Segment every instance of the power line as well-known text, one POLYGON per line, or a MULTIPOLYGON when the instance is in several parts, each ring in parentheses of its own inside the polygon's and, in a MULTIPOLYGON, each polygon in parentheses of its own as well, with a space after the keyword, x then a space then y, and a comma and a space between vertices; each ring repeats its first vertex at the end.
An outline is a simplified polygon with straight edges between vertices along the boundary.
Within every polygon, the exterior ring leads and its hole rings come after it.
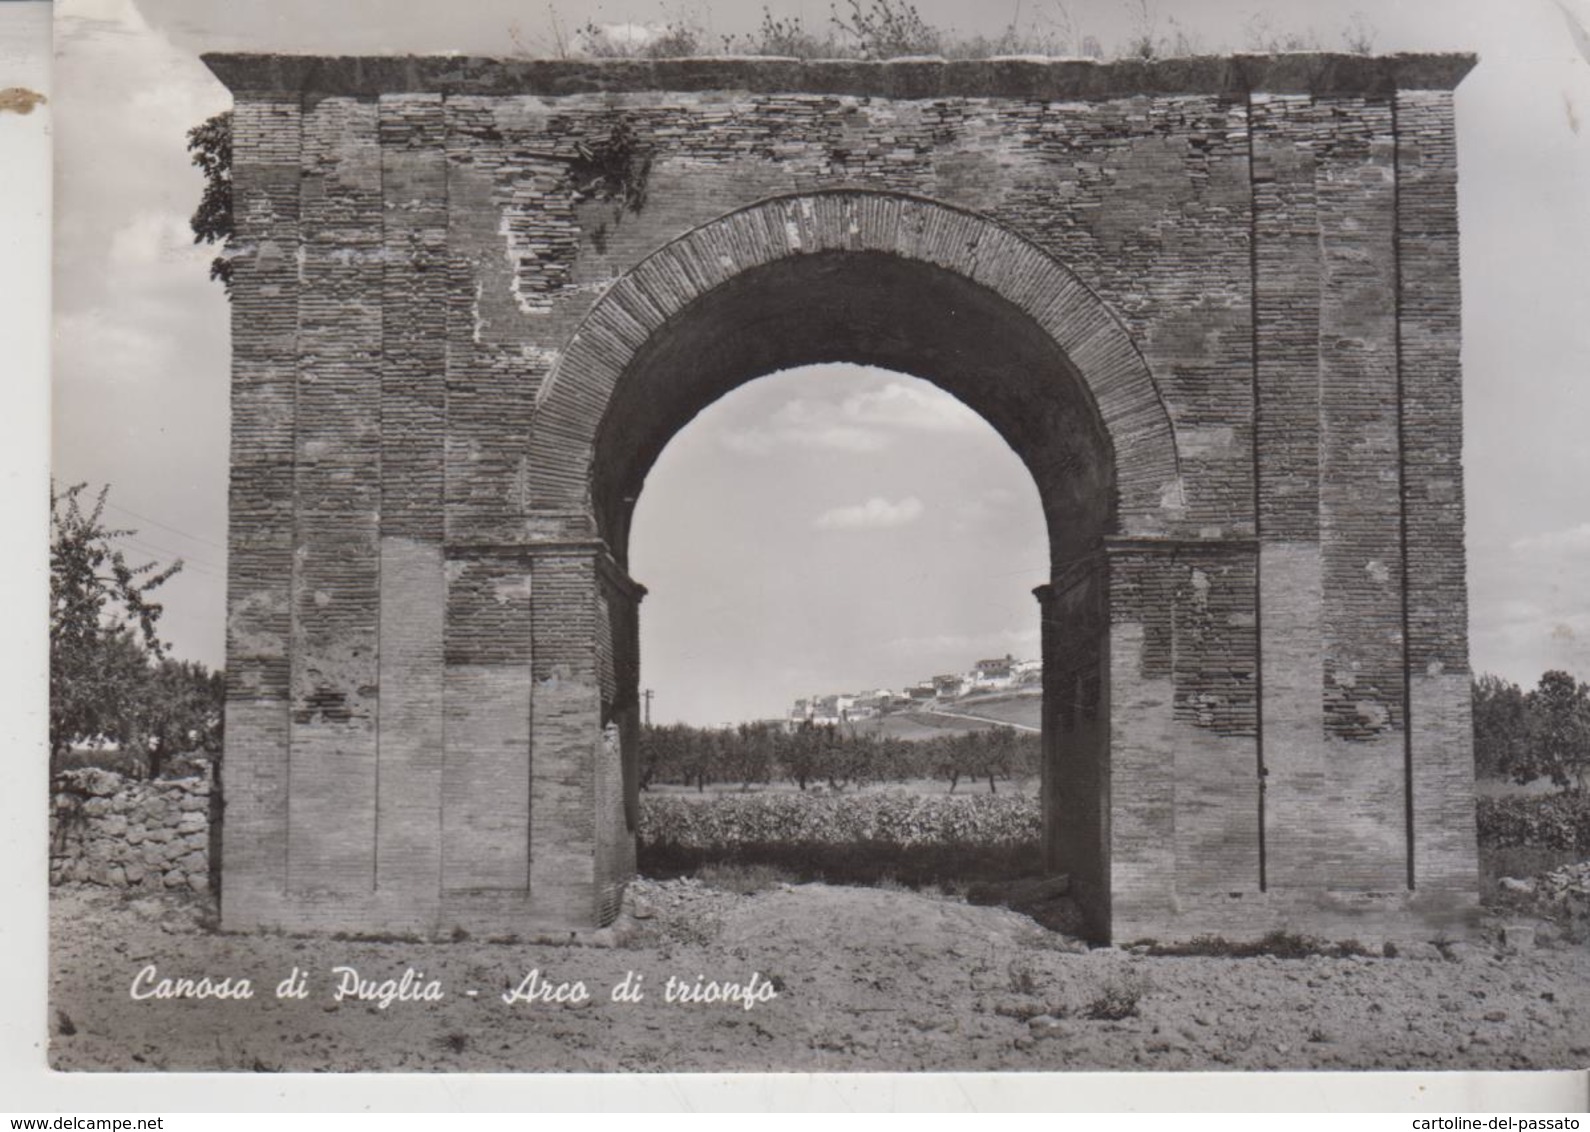
POLYGON ((169 556, 182 561, 185 566, 195 566, 199 571, 219 577, 225 577, 224 568, 205 559, 199 558, 127 535, 121 535, 116 537, 141 554, 169 556))
POLYGON ((219 550, 225 551, 228 547, 209 539, 195 535, 150 517, 131 510, 107 499, 107 505, 116 510, 136 519, 153 524, 187 539, 207 545, 219 550))
POLYGON ((218 570, 223 569, 220 565, 205 558, 186 553, 145 538, 140 535, 124 535, 115 536, 146 553, 153 553, 181 559, 186 562, 218 570))

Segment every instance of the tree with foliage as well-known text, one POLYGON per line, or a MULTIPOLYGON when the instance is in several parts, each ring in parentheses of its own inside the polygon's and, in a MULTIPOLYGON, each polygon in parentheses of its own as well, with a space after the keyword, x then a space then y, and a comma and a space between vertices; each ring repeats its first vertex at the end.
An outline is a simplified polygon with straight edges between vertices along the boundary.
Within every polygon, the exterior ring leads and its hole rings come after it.
POLYGON ((764 722, 739 724, 736 737, 728 737, 722 746, 724 778, 740 781, 743 790, 748 790, 753 783, 766 783, 771 780, 775 759, 775 733, 772 726, 764 722))
POLYGON ((1541 778, 1548 778, 1559 788, 1583 791, 1590 773, 1590 687, 1560 669, 1544 673, 1537 687, 1528 694, 1528 741, 1523 756, 1512 764, 1513 778, 1521 785, 1541 778))
POLYGON ((1484 674, 1474 680, 1472 686, 1472 712, 1476 776, 1484 778, 1505 778, 1510 776, 1514 759, 1522 753, 1529 742, 1528 729, 1529 712, 1524 692, 1515 684, 1495 675, 1484 674))
POLYGON ((111 541, 136 532, 107 528, 102 519, 109 487, 102 488, 90 509, 85 510, 81 497, 87 484, 77 484, 60 491, 51 485, 50 743, 53 761, 77 744, 104 738, 127 744, 138 736, 137 718, 146 689, 148 658, 164 659, 164 647, 155 629, 163 608, 151 594, 183 568, 180 560, 162 569, 154 562, 131 566, 111 541))
POLYGON ((782 762, 785 775, 795 782, 802 792, 806 791, 810 783, 822 773, 824 753, 832 737, 833 725, 819 726, 808 720, 803 720, 789 735, 784 745, 782 762))
POLYGON ((1017 738, 1014 728, 1006 726, 999 726, 991 729, 984 737, 980 746, 977 772, 980 777, 986 778, 991 793, 997 793, 996 776, 1005 777, 1010 774, 1015 757, 1017 738))
POLYGON ((983 741, 977 732, 964 732, 935 739, 936 751, 936 776, 948 779, 950 783, 950 793, 954 792, 962 777, 975 781, 981 775, 984 763, 982 748, 983 741))
POLYGON ((145 694, 133 720, 134 740, 145 753, 148 777, 157 777, 165 771, 172 757, 194 751, 203 751, 213 757, 221 752, 224 722, 225 680, 223 672, 210 672, 202 663, 177 660, 167 657, 147 669, 145 680, 145 694))
POLYGON ((205 178, 205 186, 199 205, 189 221, 197 243, 219 244, 223 250, 210 264, 210 277, 221 282, 230 297, 233 277, 233 265, 227 251, 234 232, 232 180, 232 111, 224 111, 188 131, 187 138, 192 163, 200 169, 205 178))

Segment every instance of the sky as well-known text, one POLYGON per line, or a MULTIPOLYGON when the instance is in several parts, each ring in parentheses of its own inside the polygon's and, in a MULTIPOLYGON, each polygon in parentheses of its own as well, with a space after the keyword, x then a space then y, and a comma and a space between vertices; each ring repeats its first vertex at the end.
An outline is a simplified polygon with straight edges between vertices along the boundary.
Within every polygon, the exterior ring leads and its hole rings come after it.
POLYGON ((1047 535, 1034 482, 1015 454, 981 417, 925 381, 881 370, 850 366, 815 366, 760 378, 714 403, 665 449, 639 498, 631 534, 630 572, 650 589, 641 607, 643 682, 654 689, 653 719, 708 723, 777 715, 797 696, 907 685, 941 672, 959 672, 985 656, 1037 657, 1039 610, 1031 589, 1045 580, 1047 535))
MULTIPOLYGON (((650 476, 636 511, 631 572, 651 590, 642 609, 643 684, 655 690, 654 720, 705 723, 781 714, 795 696, 902 684, 994 654, 1035 655, 1044 534, 1031 478, 983 422, 938 391, 909 377, 850 367, 819 367, 758 380, 711 407, 676 437, 650 476)), ((194 246, 186 223, 202 187, 185 150, 185 130, 229 105, 229 95, 198 60, 206 50, 543 54, 581 25, 650 25, 681 11, 719 36, 752 30, 762 6, 503 1, 433 4, 356 0, 331 6, 309 0, 61 0, 56 7, 55 369, 51 466, 61 482, 111 483, 109 520, 139 532, 126 542, 132 556, 187 564, 165 588, 163 630, 178 656, 223 664, 229 350, 227 301, 206 273, 212 250, 194 246)), ((1590 272, 1590 0, 1414 0, 1373 6, 1376 51, 1475 50, 1482 60, 1456 92, 1463 278, 1465 437, 1472 666, 1530 686, 1547 667, 1590 674, 1590 272)), ((1149 5, 1162 35, 1180 29, 1207 51, 1245 49, 1255 20, 1337 48, 1357 3, 1172 3, 1149 5)), ((1016 4, 918 0, 924 19, 966 33, 996 34, 1016 4)), ((1114 49, 1135 31, 1128 5, 1078 0, 1067 8, 1070 28, 1114 49)), ((768 4, 821 29, 830 6, 815 1, 768 4)), ((1064 17, 1052 0, 1023 0, 1023 18, 1058 26, 1064 17)))

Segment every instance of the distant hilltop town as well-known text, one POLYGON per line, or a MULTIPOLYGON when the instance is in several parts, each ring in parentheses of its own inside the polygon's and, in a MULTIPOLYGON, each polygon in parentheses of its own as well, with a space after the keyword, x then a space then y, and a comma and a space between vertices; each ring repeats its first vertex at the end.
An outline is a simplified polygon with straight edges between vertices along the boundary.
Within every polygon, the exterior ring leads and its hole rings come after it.
POLYGON ((789 722, 823 724, 858 721, 973 695, 1041 684, 1041 660, 1016 660, 1008 654, 1002 658, 978 660, 970 671, 962 673, 937 675, 897 691, 888 689, 821 695, 796 700, 788 716, 789 722))

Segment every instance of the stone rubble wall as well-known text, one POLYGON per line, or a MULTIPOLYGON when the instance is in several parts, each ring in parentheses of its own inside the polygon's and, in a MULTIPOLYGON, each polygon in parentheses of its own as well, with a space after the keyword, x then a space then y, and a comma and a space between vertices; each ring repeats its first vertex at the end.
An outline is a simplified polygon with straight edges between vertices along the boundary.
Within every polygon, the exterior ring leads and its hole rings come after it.
POLYGON ((53 780, 50 825, 50 884, 81 882, 126 889, 207 891, 210 886, 209 860, 212 776, 150 781, 128 778, 111 771, 91 768, 64 772, 53 780))

